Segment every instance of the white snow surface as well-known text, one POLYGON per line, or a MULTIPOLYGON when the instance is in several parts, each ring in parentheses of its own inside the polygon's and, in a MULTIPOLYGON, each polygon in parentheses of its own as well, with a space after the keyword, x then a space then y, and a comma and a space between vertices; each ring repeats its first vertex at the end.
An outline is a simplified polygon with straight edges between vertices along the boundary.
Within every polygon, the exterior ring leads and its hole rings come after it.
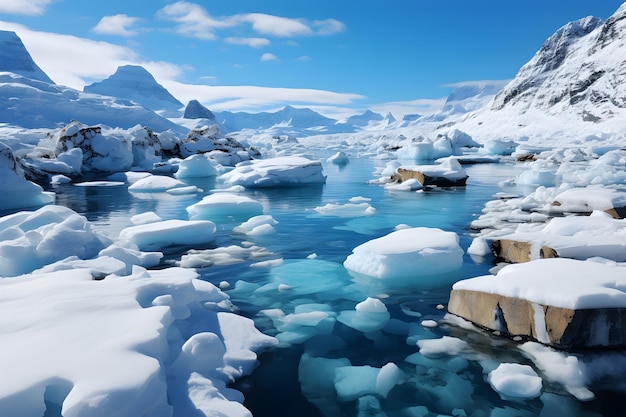
POLYGON ((503 268, 495 275, 482 276, 459 281, 453 285, 453 290, 463 290, 478 291, 526 300, 543 305, 572 309, 619 308, 626 308, 626 267, 613 263, 602 263, 561 258, 542 259, 524 263, 508 265, 503 268))

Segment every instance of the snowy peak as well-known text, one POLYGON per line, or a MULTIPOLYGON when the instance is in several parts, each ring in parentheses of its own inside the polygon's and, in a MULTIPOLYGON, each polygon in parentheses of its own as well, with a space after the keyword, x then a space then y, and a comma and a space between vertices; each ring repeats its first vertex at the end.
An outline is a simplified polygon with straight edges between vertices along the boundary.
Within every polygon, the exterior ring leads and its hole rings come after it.
POLYGON ((366 126, 372 122, 381 122, 385 118, 380 114, 374 112, 370 110, 366 110, 363 114, 358 115, 354 115, 347 118, 345 123, 348 125, 363 127, 366 126))
POLYGON ((207 108, 203 105, 197 100, 192 100, 186 105, 184 113, 183 118, 188 119, 204 119, 215 120, 215 115, 207 108))
POLYGON ((552 116, 565 112, 574 113, 579 120, 597 122, 611 118, 626 108, 626 41, 626 5, 622 5, 616 13, 604 22, 597 18, 589 17, 566 24, 547 40, 531 60, 521 68, 517 75, 495 98, 490 109, 498 111, 507 109, 521 115, 533 108, 552 116))
POLYGON ((168 92, 163 86, 159 84, 149 72, 140 66, 130 65, 118 67, 117 71, 111 76, 103 81, 94 83, 84 87, 84 92, 110 96, 121 99, 130 100, 154 111, 166 110, 169 111, 178 111, 184 105, 168 92))
POLYGON ((55 84, 36 64, 20 39, 15 32, 7 31, 0 31, 0 72, 11 72, 27 78, 44 82, 50 84, 55 84))

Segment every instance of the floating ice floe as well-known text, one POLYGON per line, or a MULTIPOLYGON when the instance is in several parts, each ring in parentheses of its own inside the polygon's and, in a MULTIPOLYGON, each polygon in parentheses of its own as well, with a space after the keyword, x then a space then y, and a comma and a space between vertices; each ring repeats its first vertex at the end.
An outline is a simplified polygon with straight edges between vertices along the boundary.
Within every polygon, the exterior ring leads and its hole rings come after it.
POLYGON ((32 212, 24 211, 0 218, 0 276, 14 276, 30 272, 47 264, 55 262, 72 255, 85 259, 97 256, 99 252, 112 243, 109 238, 93 230, 86 218, 63 206, 49 205, 32 212))
POLYGON ((279 223, 270 215, 259 215, 251 218, 241 224, 233 229, 233 232, 245 234, 249 236, 263 236, 273 234, 277 232, 274 226, 279 223))
POLYGON ((190 219, 195 220, 212 220, 218 223, 227 219, 244 220, 263 214, 263 206, 260 202, 249 197, 228 193, 218 193, 206 196, 199 202, 187 207, 187 211, 190 219))
POLYGON ((343 204, 333 203, 329 203, 323 206, 316 207, 314 210, 321 215, 325 216, 346 217, 355 217, 370 216, 376 214, 376 209, 367 202, 360 202, 356 203, 349 203, 343 204))
POLYGON ((119 239, 130 241, 137 245, 141 250, 157 250, 177 245, 190 246, 198 244, 205 244, 210 242, 215 238, 216 227, 215 223, 207 220, 184 220, 172 219, 127 227, 120 232, 119 239))
POLYGON ((200 411, 208 415, 219 411, 222 415, 245 416, 250 414, 242 405, 243 395, 227 387, 233 380, 251 371, 256 364, 256 352, 275 345, 275 340, 256 331, 251 320, 230 313, 232 307, 227 296, 209 283, 198 280, 194 272, 177 268, 155 271, 135 268, 130 276, 109 275, 98 281, 94 280, 90 270, 78 268, 0 280, 0 366, 4 377, 12 383, 0 385, 0 414, 8 416, 41 416, 54 407, 64 416, 107 416, 134 417, 142 415, 191 415, 200 411))
POLYGON ((358 303, 353 311, 342 311, 338 317, 337 320, 345 325, 365 333, 367 333, 382 329, 388 322, 390 318, 390 314, 383 302, 378 299, 368 297, 365 301, 358 303))
POLYGON ((246 187, 270 187, 293 186, 316 184, 324 184, 327 178, 323 175, 322 164, 318 161, 313 161, 303 157, 293 156, 288 157, 286 156, 260 160, 255 160, 242 162, 238 163, 232 171, 222 174, 219 178, 228 184, 235 185, 242 185, 246 187))
POLYGON ((493 389, 500 394, 503 399, 510 399, 535 398, 540 395, 543 387, 542 380, 530 365, 523 365, 515 363, 502 363, 494 370, 488 374, 488 380, 493 389))
POLYGON ((352 272, 384 280, 405 279, 410 279, 416 288, 431 288, 451 284, 450 279, 446 280, 442 275, 458 270, 462 266, 464 252, 459 245, 459 239, 457 234, 453 232, 447 232, 440 229, 419 227, 398 230, 380 238, 374 239, 356 247, 344 262, 345 268, 352 272))
POLYGON ((130 185, 128 190, 132 192, 151 192, 155 193, 162 192, 166 192, 175 188, 188 187, 187 184, 172 177, 161 175, 150 175, 140 179, 130 185))
POLYGON ((339 166, 344 166, 348 164, 349 163, 349 159, 346 153, 342 151, 339 151, 333 155, 327 159, 328 160, 326 161, 339 166))
POLYGON ((196 154, 188 157, 179 163, 179 167, 175 175, 176 178, 190 178, 211 177, 219 175, 214 164, 208 156, 204 154, 196 154))
POLYGON ((25 179, 11 148, 0 142, 0 176, 2 179, 2 194, 8 198, 0 198, 0 210, 22 209, 40 207, 44 205, 55 203, 55 193, 44 191, 42 187, 32 182, 25 179))

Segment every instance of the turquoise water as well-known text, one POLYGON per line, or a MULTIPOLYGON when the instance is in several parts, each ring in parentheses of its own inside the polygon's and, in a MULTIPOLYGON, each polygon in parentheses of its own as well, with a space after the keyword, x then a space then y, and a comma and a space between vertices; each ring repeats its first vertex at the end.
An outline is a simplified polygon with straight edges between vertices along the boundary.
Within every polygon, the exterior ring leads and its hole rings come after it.
MULTIPOLYGON (((422 365, 409 364, 405 359, 418 352, 417 341, 451 335, 470 341, 486 360, 528 363, 514 348, 513 342, 490 337, 482 333, 443 325, 433 328, 421 327, 421 320, 443 320, 450 290, 449 285, 427 291, 418 291, 409 282, 399 286, 384 285, 378 280, 354 279, 341 265, 353 248, 367 241, 391 233, 398 224, 441 228, 459 234, 461 247, 466 251, 471 242, 469 226, 496 192, 517 190, 500 188, 499 182, 516 177, 519 168, 511 164, 483 164, 466 167, 469 177, 466 187, 424 192, 391 192, 378 185, 368 183, 384 163, 367 158, 352 158, 348 166, 340 167, 324 162, 324 172, 328 177, 325 185, 291 189, 247 190, 243 194, 262 202, 265 212, 278 221, 275 234, 253 238, 231 232, 238 222, 225 220, 219 223, 217 239, 205 249, 234 245, 245 247, 255 245, 266 250, 262 257, 246 258, 237 263, 209 266, 199 269, 202 279, 224 287, 241 314, 252 318, 263 332, 273 335, 281 333, 264 310, 280 309, 287 315, 303 304, 322 305, 337 314, 354 309, 355 305, 369 296, 381 298, 391 315, 393 326, 366 335, 336 321, 321 334, 282 336, 289 342, 261 355, 259 369, 234 384, 246 397, 245 404, 255 416, 362 416, 460 415, 460 409, 473 416, 546 416, 545 401, 538 399, 514 402, 501 399, 485 380, 479 360, 470 360, 463 372, 449 372, 422 358, 422 365), (297 370, 304 354, 312 357, 333 359, 346 358, 354 365, 367 365, 379 368, 392 361, 406 374, 406 381, 392 389, 387 398, 370 398, 366 401, 340 400, 332 395, 317 397, 304 387, 313 383, 297 370), (351 197, 366 197, 377 212, 372 216, 352 218, 322 216, 313 210, 328 203, 346 204, 351 197), (268 267, 250 267, 257 262, 283 259, 282 264, 268 267), (289 285, 289 291, 277 291, 278 284, 289 285)), ((57 188, 57 202, 85 215, 96 228, 112 236, 130 224, 130 216, 152 210, 164 219, 187 218, 186 207, 200 200, 203 195, 130 194, 125 186, 103 187, 79 187, 64 185, 57 188)), ((570 415, 612 416, 624 401, 616 393, 600 392, 596 401, 581 404, 557 387, 550 387, 548 391, 576 409, 599 413, 570 415)), ((473 259, 466 255, 462 269, 455 273, 454 280, 487 274, 492 265, 490 260, 473 259)), ((164 267, 175 264, 186 249, 167 250, 164 267)), ((213 178, 189 182, 206 190, 221 186, 213 178)), ((314 156, 323 161, 331 154, 322 152, 314 156)))

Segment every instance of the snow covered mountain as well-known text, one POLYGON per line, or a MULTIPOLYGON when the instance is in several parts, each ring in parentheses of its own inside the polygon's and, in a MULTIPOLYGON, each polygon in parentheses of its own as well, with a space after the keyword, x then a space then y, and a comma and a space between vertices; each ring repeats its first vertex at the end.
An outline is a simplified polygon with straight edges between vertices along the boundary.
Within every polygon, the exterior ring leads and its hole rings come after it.
POLYGON ((138 124, 148 126, 157 132, 168 130, 187 132, 182 127, 141 106, 119 100, 113 97, 84 93, 71 88, 55 84, 34 62, 19 37, 13 32, 0 32, 0 123, 32 129, 37 128, 55 128, 74 120, 90 125, 101 124, 113 127, 130 128, 138 124))
POLYGON ((624 132, 626 116, 626 2, 609 18, 605 21, 592 17, 588 17, 566 24, 547 39, 530 61, 521 68, 515 78, 500 91, 490 105, 473 114, 457 127, 474 135, 491 135, 502 134, 503 129, 511 131, 514 136, 545 137, 556 134, 592 135, 601 132, 624 132))
POLYGON ((9 72, 20 75, 27 78, 44 82, 50 84, 55 84, 36 64, 26 50, 21 40, 15 32, 7 31, 0 31, 0 72, 9 72))
POLYGON ((105 80, 84 87, 84 92, 105 95, 123 99, 130 100, 154 111, 162 111, 175 112, 180 110, 184 105, 168 92, 163 86, 159 84, 149 72, 141 66, 128 65, 118 67, 115 73, 105 80))

